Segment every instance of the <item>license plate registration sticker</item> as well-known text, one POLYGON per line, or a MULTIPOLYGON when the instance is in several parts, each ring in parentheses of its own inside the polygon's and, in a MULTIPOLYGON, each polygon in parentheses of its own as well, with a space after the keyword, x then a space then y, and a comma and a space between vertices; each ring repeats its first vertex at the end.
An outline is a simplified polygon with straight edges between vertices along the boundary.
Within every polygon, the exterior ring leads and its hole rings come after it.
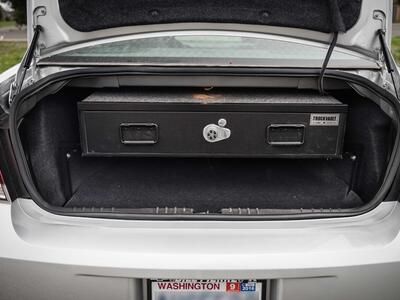
POLYGON ((171 281, 151 281, 151 300, 262 300, 263 283, 259 281, 243 280, 209 280, 205 281, 199 280, 175 280, 171 281))

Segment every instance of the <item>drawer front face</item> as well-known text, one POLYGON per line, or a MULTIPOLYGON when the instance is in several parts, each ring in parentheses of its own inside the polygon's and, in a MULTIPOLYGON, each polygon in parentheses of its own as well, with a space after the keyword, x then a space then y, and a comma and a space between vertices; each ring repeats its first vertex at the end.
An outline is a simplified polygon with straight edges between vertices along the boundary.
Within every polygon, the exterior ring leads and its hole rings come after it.
POLYGON ((344 132, 346 114, 342 113, 317 114, 309 113, 248 112, 204 112, 110 111, 80 111, 82 149, 84 155, 90 156, 233 156, 298 157, 340 157, 344 132))

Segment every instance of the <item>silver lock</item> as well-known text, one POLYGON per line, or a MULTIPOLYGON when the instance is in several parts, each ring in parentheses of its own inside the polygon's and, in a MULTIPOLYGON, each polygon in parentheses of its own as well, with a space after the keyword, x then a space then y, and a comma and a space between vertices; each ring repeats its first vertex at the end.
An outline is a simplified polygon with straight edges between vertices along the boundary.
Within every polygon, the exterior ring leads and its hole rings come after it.
POLYGON ((228 139, 231 135, 231 130, 224 127, 228 124, 227 123, 226 119, 221 119, 218 121, 218 125, 214 124, 210 124, 204 127, 203 132, 203 136, 206 141, 210 143, 213 143, 228 139))

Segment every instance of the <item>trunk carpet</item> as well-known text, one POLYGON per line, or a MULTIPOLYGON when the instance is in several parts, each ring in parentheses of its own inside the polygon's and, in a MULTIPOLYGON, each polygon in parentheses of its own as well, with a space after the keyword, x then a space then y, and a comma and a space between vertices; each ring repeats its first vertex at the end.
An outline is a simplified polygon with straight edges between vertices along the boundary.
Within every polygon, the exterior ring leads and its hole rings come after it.
POLYGON ((139 208, 169 207, 194 208, 196 212, 216 212, 223 208, 264 208, 285 209, 308 208, 350 208, 360 206, 364 204, 348 185, 351 180, 354 162, 348 159, 331 161, 323 160, 233 159, 177 159, 155 158, 109 159, 80 158, 79 153, 70 157, 69 164, 71 180, 72 196, 65 206, 70 207, 139 208))

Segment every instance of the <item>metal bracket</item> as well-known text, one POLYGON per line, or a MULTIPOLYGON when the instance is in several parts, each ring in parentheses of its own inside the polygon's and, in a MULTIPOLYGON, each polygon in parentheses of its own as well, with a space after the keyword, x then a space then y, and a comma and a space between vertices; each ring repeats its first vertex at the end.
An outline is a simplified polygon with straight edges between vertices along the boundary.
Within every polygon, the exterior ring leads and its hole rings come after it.
POLYGON ((387 21, 386 15, 383 11, 379 10, 375 10, 373 13, 373 19, 377 20, 381 22, 381 29, 385 34, 387 31, 387 26, 386 19, 387 21))
POLYGON ((38 25, 38 21, 39 17, 45 16, 47 14, 47 10, 45 6, 38 6, 40 7, 36 7, 33 12, 33 28, 34 28, 38 25))

